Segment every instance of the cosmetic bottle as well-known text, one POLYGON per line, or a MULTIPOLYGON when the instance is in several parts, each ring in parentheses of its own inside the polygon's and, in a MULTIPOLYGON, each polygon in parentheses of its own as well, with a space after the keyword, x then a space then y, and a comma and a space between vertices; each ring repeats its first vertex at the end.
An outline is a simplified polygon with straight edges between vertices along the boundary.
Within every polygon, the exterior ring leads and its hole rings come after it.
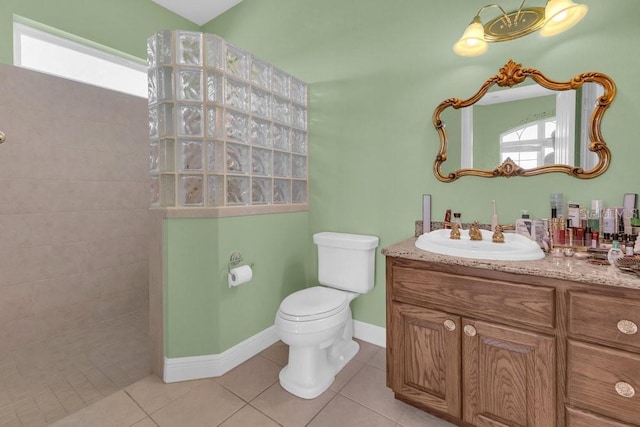
POLYGON ((590 227, 586 227, 584 233, 584 241, 583 246, 590 247, 592 246, 593 235, 590 227))
POLYGON ((515 232, 528 238, 531 239, 533 238, 532 231, 532 222, 529 218, 528 211, 522 210, 521 218, 516 220, 515 225, 515 232))
POLYGON ((611 265, 615 265, 615 262, 619 259, 625 256, 624 255, 624 254, 620 248, 619 242, 615 239, 612 243, 612 247, 609 249, 607 257, 608 260, 611 265))
POLYGON ((452 222, 453 224, 457 224, 459 227, 459 229, 462 229, 461 217, 461 213, 456 213, 458 212, 454 213, 453 212, 453 217, 454 217, 452 222))

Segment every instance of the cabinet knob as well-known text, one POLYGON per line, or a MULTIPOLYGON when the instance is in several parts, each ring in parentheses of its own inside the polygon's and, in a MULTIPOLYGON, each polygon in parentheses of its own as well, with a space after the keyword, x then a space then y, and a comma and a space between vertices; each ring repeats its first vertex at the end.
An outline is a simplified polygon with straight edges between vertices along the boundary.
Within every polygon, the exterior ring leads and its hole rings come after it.
POLYGON ((453 331, 456 329, 456 325, 454 321, 449 319, 448 319, 444 321, 444 327, 449 331, 453 331))
POLYGON ((6 138, 5 134, 1 131, 0 132, 0 144, 4 142, 6 139, 6 138))
POLYGON ((632 335, 637 333, 638 331, 638 327, 635 322, 628 320, 624 319, 617 322, 617 329, 621 332, 628 335, 632 335))
POLYGON ((471 337, 475 336, 477 332, 475 327, 471 325, 467 325, 464 327, 464 331, 466 335, 471 337))
POLYGON ((627 398, 631 398, 635 395, 635 391, 634 387, 630 384, 625 382, 617 382, 615 385, 615 389, 618 394, 623 397, 627 398))

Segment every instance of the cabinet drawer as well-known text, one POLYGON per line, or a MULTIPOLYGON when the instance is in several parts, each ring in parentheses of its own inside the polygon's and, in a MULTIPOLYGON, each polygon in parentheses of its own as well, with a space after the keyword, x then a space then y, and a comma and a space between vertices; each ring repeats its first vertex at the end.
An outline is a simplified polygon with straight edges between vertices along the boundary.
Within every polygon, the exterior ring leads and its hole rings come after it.
POLYGON ((393 267, 393 298, 408 298, 414 303, 422 303, 455 309, 455 312, 479 318, 497 319, 542 327, 553 328, 555 323, 555 289, 538 286, 533 286, 503 281, 485 279, 403 267, 393 267))
POLYGON ((640 420, 640 355, 570 340, 568 347, 568 378, 567 391, 569 404, 625 422, 635 424, 640 420))
POLYGON ((632 427, 631 425, 606 418, 604 418, 598 415, 567 407, 566 410, 566 427, 632 427))
POLYGON ((622 344, 640 351, 640 300, 623 299, 601 295, 596 295, 573 291, 570 295, 569 312, 569 334, 595 339, 618 345, 622 344))

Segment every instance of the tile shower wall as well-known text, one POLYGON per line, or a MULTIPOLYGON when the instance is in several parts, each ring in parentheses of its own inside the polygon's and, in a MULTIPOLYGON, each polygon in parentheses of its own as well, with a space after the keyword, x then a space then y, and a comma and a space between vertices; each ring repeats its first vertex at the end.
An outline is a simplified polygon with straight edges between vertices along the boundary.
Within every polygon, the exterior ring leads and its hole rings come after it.
POLYGON ((213 207, 255 205, 304 204, 308 202, 307 141, 307 86, 302 81, 211 34, 163 30, 148 39, 149 83, 149 105, 152 205, 159 207, 213 207))
POLYGON ((115 318, 148 306, 148 130, 147 125, 148 113, 146 100, 77 83, 6 65, 0 65, 0 130, 6 133, 7 138, 0 148, 0 351, 8 350, 83 326, 115 318))

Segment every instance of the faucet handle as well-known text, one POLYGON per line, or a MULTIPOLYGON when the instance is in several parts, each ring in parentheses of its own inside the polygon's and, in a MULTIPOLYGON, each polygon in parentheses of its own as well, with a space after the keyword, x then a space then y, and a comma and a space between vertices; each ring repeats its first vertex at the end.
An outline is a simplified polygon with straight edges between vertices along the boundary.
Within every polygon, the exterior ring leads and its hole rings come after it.
POLYGON ((492 237, 492 242, 495 243, 504 243, 504 236, 503 231, 506 230, 514 230, 515 226, 512 224, 508 224, 502 225, 498 224, 495 228, 492 237))

